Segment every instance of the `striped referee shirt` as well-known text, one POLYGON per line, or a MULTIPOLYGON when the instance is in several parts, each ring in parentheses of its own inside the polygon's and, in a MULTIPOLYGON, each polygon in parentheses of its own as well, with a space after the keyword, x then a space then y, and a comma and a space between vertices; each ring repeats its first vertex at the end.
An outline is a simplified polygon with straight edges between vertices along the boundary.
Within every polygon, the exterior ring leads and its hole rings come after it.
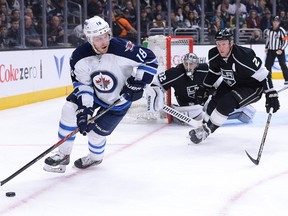
POLYGON ((265 48, 271 50, 284 50, 288 44, 288 40, 282 40, 286 35, 287 37, 286 31, 281 27, 275 30, 274 31, 272 26, 267 32, 267 35, 265 48))

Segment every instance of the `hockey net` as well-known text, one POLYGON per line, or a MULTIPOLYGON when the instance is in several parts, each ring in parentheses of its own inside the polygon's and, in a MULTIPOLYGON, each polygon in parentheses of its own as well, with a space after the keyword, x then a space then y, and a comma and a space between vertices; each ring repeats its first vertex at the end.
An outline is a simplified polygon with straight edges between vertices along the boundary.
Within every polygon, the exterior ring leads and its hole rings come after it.
MULTIPOLYGON (((143 46, 148 48, 152 50, 155 54, 157 58, 159 65, 157 71, 159 73, 164 71, 181 63, 184 56, 186 54, 189 52, 193 52, 193 40, 192 36, 169 36, 157 35, 148 37, 146 41, 143 42, 143 46)), ((147 101, 144 96, 143 98, 133 103, 131 107, 123 120, 125 122, 134 122, 138 123, 147 122, 153 121, 161 119, 165 119, 166 122, 171 123, 172 117, 162 112, 147 112, 147 101)), ((165 102, 169 107, 171 104, 171 102, 175 101, 170 90, 166 94, 166 98, 165 102)))

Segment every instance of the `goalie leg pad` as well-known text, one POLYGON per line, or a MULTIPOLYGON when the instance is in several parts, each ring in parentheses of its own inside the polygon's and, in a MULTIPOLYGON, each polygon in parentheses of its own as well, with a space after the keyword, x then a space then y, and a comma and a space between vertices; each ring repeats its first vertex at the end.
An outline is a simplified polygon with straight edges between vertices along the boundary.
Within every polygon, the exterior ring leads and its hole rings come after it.
MULTIPOLYGON (((179 106, 174 104, 173 103, 171 107, 184 115, 189 117, 198 121, 202 121, 203 117, 203 107, 200 105, 183 106, 179 106)), ((173 116, 173 121, 176 123, 185 124, 182 121, 174 117, 173 116)))
POLYGON ((240 108, 231 113, 228 117, 228 119, 237 119, 242 122, 245 123, 249 123, 253 118, 256 112, 256 110, 252 105, 248 105, 244 107, 242 107, 240 108))
POLYGON ((164 93, 161 89, 160 87, 156 86, 150 87, 152 86, 148 86, 147 88, 146 86, 145 93, 147 101, 147 111, 150 112, 157 112, 161 110, 164 106, 165 102, 165 97, 164 93))

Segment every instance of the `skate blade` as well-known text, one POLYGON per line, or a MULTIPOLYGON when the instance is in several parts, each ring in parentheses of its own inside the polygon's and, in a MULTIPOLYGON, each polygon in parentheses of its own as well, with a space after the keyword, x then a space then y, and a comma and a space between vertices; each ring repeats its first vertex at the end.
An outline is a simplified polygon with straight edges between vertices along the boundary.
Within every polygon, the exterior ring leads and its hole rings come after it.
POLYGON ((44 171, 56 173, 64 173, 66 170, 66 165, 51 166, 46 164, 45 164, 43 168, 44 171))

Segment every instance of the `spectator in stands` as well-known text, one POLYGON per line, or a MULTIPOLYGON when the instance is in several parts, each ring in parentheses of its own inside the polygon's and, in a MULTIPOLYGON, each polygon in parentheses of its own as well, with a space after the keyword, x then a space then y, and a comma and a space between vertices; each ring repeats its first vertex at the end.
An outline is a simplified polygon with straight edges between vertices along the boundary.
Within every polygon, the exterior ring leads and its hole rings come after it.
POLYGON ((62 26, 61 25, 61 19, 57 16, 53 16, 48 26, 47 33, 47 42, 48 46, 57 46, 61 45, 64 41, 64 30, 62 26))
POLYGON ((190 11, 187 18, 184 20, 185 24, 185 25, 187 28, 198 27, 197 18, 195 17, 195 13, 194 11, 190 11))
POLYGON ((87 9, 87 16, 90 18, 96 15, 102 14, 103 9, 102 7, 102 3, 98 0, 91 0, 88 2, 87 9))
POLYGON ((273 20, 272 15, 269 9, 266 9, 264 15, 260 21, 260 28, 262 31, 263 32, 267 29, 268 29, 272 26, 272 22, 273 20))
POLYGON ((223 19, 226 23, 225 22, 225 27, 230 27, 230 20, 233 13, 233 8, 231 2, 230 4, 231 0, 222 0, 221 4, 218 5, 217 8, 218 11, 221 11, 221 15, 223 19))
POLYGON ((240 13, 243 19, 244 17, 244 20, 247 16, 247 12, 246 5, 240 2, 241 1, 236 1, 236 2, 232 4, 232 12, 233 10, 232 14, 235 15, 237 11, 238 8, 239 15, 240 13))
POLYGON ((189 0, 188 3, 190 10, 191 11, 196 11, 198 15, 201 15, 201 9, 202 11, 200 4, 198 4, 196 0, 189 0))
POLYGON ((246 19, 247 28, 259 28, 260 30, 260 21, 261 21, 259 16, 258 15, 257 11, 253 9, 254 10, 250 10, 249 15, 246 19))
POLYGON ((31 17, 26 15, 24 18, 25 20, 25 45, 28 47, 41 47, 42 45, 42 41, 40 40, 40 36, 33 25, 33 21, 32 21, 31 17))
POLYGON ((222 0, 221 4, 218 5, 217 10, 221 11, 222 15, 227 18, 228 18, 229 21, 230 16, 236 11, 233 11, 233 7, 230 0, 222 0))
POLYGON ((117 9, 113 11, 112 16, 112 21, 117 23, 121 30, 120 34, 114 36, 120 37, 125 39, 130 40, 133 42, 136 42, 136 37, 137 31, 129 22, 125 17, 124 19, 122 12, 118 9, 117 9))
POLYGON ((135 28, 136 26, 136 22, 133 23, 133 22, 130 15, 130 11, 128 9, 124 9, 123 12, 123 18, 124 18, 129 21, 130 25, 134 26, 132 27, 135 28))
POLYGON ((9 47, 16 48, 20 46, 21 44, 21 40, 19 26, 20 28, 19 24, 19 20, 12 20, 11 22, 11 26, 8 30, 9 46, 9 47))
POLYGON ((219 17, 216 17, 213 22, 212 21, 209 29, 208 30, 210 38, 209 36, 210 39, 212 40, 210 40, 211 42, 217 32, 224 27, 221 27, 221 21, 219 17))
POLYGON ((56 7, 54 9, 49 12, 48 11, 47 18, 49 21, 53 18, 51 17, 58 16, 58 18, 61 18, 60 22, 64 21, 62 20, 64 16, 64 6, 65 6, 64 2, 65 4, 64 0, 55 0, 55 4, 56 3, 54 6, 56 7))
POLYGON ((159 14, 157 14, 155 15, 155 19, 153 19, 153 27, 156 28, 162 28, 166 27, 166 22, 163 18, 160 12, 159 14))
POLYGON ((261 33, 260 30, 254 30, 251 35, 251 39, 250 37, 246 43, 251 44, 265 44, 265 40, 261 37, 261 33))
POLYGON ((161 3, 157 3, 159 4, 156 4, 155 10, 153 11, 154 17, 155 20, 156 18, 156 16, 160 14, 162 19, 165 20, 166 18, 166 12, 162 10, 162 6, 161 3))
POLYGON ((188 4, 185 4, 183 9, 184 23, 186 18, 187 19, 189 16, 190 11, 191 13, 190 8, 188 4))
POLYGON ((175 6, 176 9, 180 7, 180 8, 184 9, 185 3, 185 1, 183 0, 178 0, 176 4, 176 8, 175 6))
POLYGON ((149 5, 148 4, 145 8, 146 14, 147 14, 147 18, 151 24, 153 22, 154 16, 152 11, 152 7, 149 5))
MULTIPOLYGON (((239 14, 239 28, 245 28, 247 27, 246 20, 244 17, 244 14, 239 14)), ((236 16, 231 16, 230 22, 230 26, 232 30, 234 30, 236 26, 236 16)))
POLYGON ((37 32, 40 34, 42 34, 42 23, 40 22, 39 21, 34 15, 34 13, 32 9, 30 8, 26 8, 25 11, 25 15, 30 17, 32 20, 32 24, 37 32))
POLYGON ((247 0, 246 5, 246 9, 248 14, 250 14, 251 9, 252 10, 255 10, 258 14, 258 16, 261 16, 263 11, 262 12, 262 8, 256 5, 256 4, 255 0, 247 0))
POLYGON ((279 14, 280 22, 280 26, 283 27, 287 32, 288 30, 288 22, 286 14, 286 11, 284 10, 280 10, 279 14))
POLYGON ((181 27, 183 27, 182 24, 183 23, 185 22, 178 22, 177 18, 174 12, 171 12, 171 26, 173 30, 173 32, 176 28, 181 27))
POLYGON ((184 18, 185 20, 183 13, 183 8, 182 7, 178 7, 177 9, 176 7, 176 10, 175 14, 177 22, 181 23, 182 21, 184 24, 184 18))
POLYGON ((6 25, 1 25, 0 28, 0 49, 8 49, 9 47, 8 29, 6 25))
POLYGON ((9 28, 11 24, 10 15, 8 10, 7 1, 6 3, 2 2, 0 6, 0 12, 2 19, 2 23, 6 24, 8 28, 9 28))
MULTIPOLYGON (((224 20, 224 19, 222 15, 220 10, 216 10, 210 21, 211 25, 211 29, 212 28, 216 28, 212 26, 213 24, 214 26, 217 21, 217 29, 219 28, 219 23, 220 25, 220 29, 222 29, 226 27, 226 22, 228 21, 224 20)), ((217 31, 219 30, 216 30, 215 34, 217 31)))
POLYGON ((137 22, 136 15, 136 11, 134 7, 133 2, 131 0, 127 0, 125 4, 124 11, 128 11, 129 13, 129 20, 131 24, 135 27, 136 25, 136 20, 137 22))
POLYGON ((8 0, 10 1, 7 0, 8 6, 10 10, 16 9, 20 11, 20 4, 18 0, 8 0))
POLYGON ((146 10, 145 9, 141 11, 141 17, 140 21, 141 31, 141 40, 146 39, 144 38, 148 37, 147 31, 148 29, 146 28, 149 28, 149 25, 151 21, 148 19, 146 10))
POLYGON ((19 20, 20 20, 20 10, 16 9, 13 9, 11 12, 10 16, 10 20, 14 20, 12 19, 16 20, 14 19, 19 20))

